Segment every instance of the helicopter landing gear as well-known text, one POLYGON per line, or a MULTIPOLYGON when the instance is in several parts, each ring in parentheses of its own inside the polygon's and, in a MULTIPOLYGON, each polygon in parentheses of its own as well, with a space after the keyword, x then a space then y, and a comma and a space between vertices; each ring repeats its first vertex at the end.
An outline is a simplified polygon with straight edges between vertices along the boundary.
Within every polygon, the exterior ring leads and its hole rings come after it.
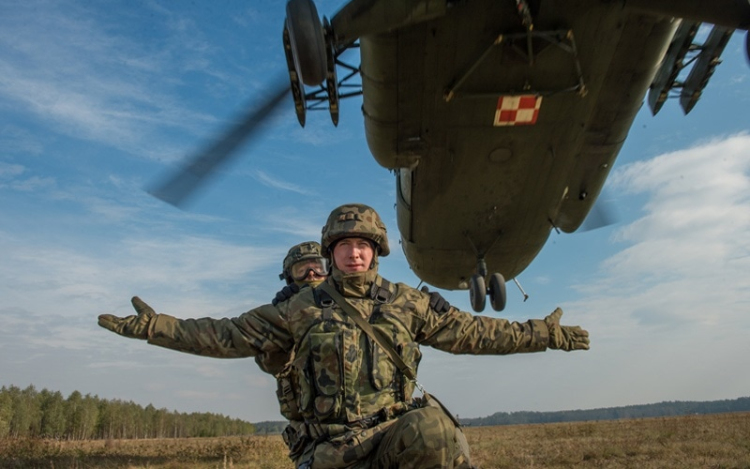
POLYGON ((470 301, 472 308, 475 312, 480 312, 484 310, 486 302, 487 290, 486 290, 484 278, 478 274, 474 274, 471 278, 469 293, 470 295, 470 301))
POLYGON ((313 0, 288 0, 286 8, 286 14, 285 29, 288 33, 294 67, 302 82, 309 86, 318 86, 325 80, 327 75, 326 48, 323 29, 318 13, 313 0))
POLYGON ((337 127, 339 118, 339 104, 338 81, 336 70, 336 63, 335 59, 331 28, 327 18, 324 18, 324 25, 326 49, 326 61, 327 65, 326 78, 326 88, 329 104, 329 110, 332 122, 337 127))
POLYGON ((491 305, 494 310, 499 312, 505 308, 507 299, 505 280, 501 273, 494 273, 490 275, 488 285, 484 278, 487 277, 486 264, 483 258, 480 258, 478 262, 477 273, 471 276, 469 292, 472 309, 476 312, 480 312, 484 310, 486 303, 487 296, 489 296, 491 305))
POLYGON ((304 85, 298 72, 293 58, 292 49, 289 32, 286 26, 283 31, 283 42, 290 81, 290 87, 295 107, 295 111, 298 121, 303 128, 305 126, 307 105, 305 96, 304 85))
POLYGON ((492 307, 496 311, 502 311, 505 307, 507 298, 505 280, 503 276, 499 273, 494 273, 490 276, 488 294, 489 295, 492 307))

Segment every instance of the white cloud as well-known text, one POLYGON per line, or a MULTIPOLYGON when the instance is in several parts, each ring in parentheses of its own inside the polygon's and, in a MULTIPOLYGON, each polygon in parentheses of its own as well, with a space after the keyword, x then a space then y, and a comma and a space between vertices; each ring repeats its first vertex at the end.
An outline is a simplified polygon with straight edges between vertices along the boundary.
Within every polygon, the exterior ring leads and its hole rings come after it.
POLYGON ((40 244, 40 238, 20 239, 8 235, 0 237, 0 250, 5 254, 0 272, 1 291, 5 304, 21 304, 33 311, 54 311, 67 316, 76 316, 85 311, 92 319, 98 313, 117 308, 116 314, 132 314, 126 296, 139 292, 156 301, 166 296, 177 297, 167 305, 173 314, 202 315, 230 310, 247 303, 248 299, 238 302, 238 294, 243 295, 256 291, 248 285, 244 293, 238 288, 249 281, 254 272, 261 272, 268 283, 257 284, 266 295, 258 298, 256 304, 267 301, 272 295, 273 276, 266 271, 276 268, 288 247, 248 247, 203 237, 187 236, 168 238, 128 238, 121 240, 81 240, 87 247, 66 248, 62 246, 40 244), (188 292, 195 294, 204 289, 208 290, 198 301, 184 296, 188 292), (234 292, 226 294, 230 287, 234 292))
POLYGON ((0 178, 11 178, 22 174, 25 170, 24 166, 17 164, 11 164, 0 162, 0 178))
POLYGON ((259 10, 249 5, 245 10, 240 13, 233 16, 232 20, 241 25, 245 27, 250 27, 258 23, 262 19, 262 15, 260 14, 259 10))
POLYGON ((195 367, 195 372, 200 375, 207 378, 224 378, 225 376, 224 370, 218 368, 214 366, 210 363, 206 364, 202 364, 195 367))
MULTIPOLYGON (((178 89, 168 75, 183 62, 197 60, 196 50, 204 56, 211 56, 195 32, 178 31, 181 38, 169 46, 169 39, 155 42, 144 39, 127 38, 117 33, 125 24, 107 25, 106 19, 76 3, 60 4, 52 2, 44 5, 45 15, 38 16, 39 5, 18 6, 5 12, 6 21, 0 22, 0 45, 4 45, 8 53, 0 58, 0 98, 22 106, 13 105, 16 112, 28 111, 45 120, 53 122, 57 131, 77 137, 100 142, 140 155, 158 156, 154 149, 165 145, 154 134, 153 127, 166 126, 196 132, 215 122, 214 118, 201 112, 188 109, 177 94, 178 89)), ((198 68, 204 71, 212 70, 209 63, 198 68)))
POLYGON ((616 230, 614 241, 627 246, 603 262, 599 276, 590 283, 577 287, 588 299, 581 301, 592 313, 591 319, 611 331, 614 324, 630 327, 658 327, 683 323, 700 324, 712 326, 744 316, 750 300, 750 241, 747 234, 750 230, 750 135, 740 134, 723 139, 705 142, 690 148, 626 166, 613 174, 611 181, 612 187, 633 194, 644 194, 648 197, 642 217, 616 230))
POLYGON ((319 241, 321 236, 321 229, 330 209, 331 208, 303 212, 293 208, 286 208, 286 209, 266 215, 264 222, 264 226, 275 232, 293 234, 301 240, 305 239, 319 241))
POLYGON ((255 177, 258 181, 267 186, 276 189, 293 192, 302 195, 310 195, 309 191, 294 184, 277 179, 272 177, 263 171, 257 170, 255 173, 255 177))
POLYGON ((54 178, 50 177, 40 177, 35 176, 22 180, 17 180, 10 184, 9 187, 14 190, 25 192, 31 192, 43 189, 49 189, 54 188, 56 183, 54 178))
MULTIPOLYGON (((25 157, 32 155, 36 156, 43 152, 43 145, 38 137, 34 135, 26 129, 14 124, 8 123, 0 129, 0 148, 2 148, 3 156, 8 155, 19 154, 25 157)), ((2 171, 0 168, 0 176, 2 176, 2 171)))

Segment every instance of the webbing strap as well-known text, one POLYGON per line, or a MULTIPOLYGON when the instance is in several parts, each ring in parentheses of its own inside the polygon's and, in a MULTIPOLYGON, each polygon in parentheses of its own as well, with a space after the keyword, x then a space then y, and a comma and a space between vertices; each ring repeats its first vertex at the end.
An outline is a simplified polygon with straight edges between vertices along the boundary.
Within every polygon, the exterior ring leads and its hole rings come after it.
POLYGON ((385 304, 390 302, 392 295, 390 288, 391 284, 388 280, 381 278, 381 284, 374 283, 371 290, 371 296, 373 300, 377 303, 381 304, 385 304))
POLYGON ((373 328, 350 303, 327 282, 322 282, 318 288, 327 293, 362 330, 383 349, 404 375, 411 381, 416 381, 416 377, 411 368, 407 365, 385 337, 383 337, 382 332, 373 328))

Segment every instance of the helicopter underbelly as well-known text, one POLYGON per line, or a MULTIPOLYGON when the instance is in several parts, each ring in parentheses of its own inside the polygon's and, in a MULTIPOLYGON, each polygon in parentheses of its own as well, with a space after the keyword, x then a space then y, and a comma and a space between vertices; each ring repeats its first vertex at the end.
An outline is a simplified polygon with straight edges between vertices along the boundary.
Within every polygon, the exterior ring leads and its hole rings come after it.
POLYGON ((570 233, 580 226, 598 195, 630 127, 677 24, 669 18, 652 17, 624 10, 618 2, 582 1, 543 3, 534 18, 534 37, 526 35, 512 2, 467 2, 455 7, 441 18, 380 35, 361 37, 363 107, 368 144, 378 163, 399 173, 398 218, 404 251, 414 272, 427 283, 446 289, 467 289, 467 279, 476 272, 478 259, 483 257, 489 270, 511 279, 523 271, 540 251, 554 227, 570 233), (516 122, 503 120, 497 110, 520 95, 539 108, 516 122))

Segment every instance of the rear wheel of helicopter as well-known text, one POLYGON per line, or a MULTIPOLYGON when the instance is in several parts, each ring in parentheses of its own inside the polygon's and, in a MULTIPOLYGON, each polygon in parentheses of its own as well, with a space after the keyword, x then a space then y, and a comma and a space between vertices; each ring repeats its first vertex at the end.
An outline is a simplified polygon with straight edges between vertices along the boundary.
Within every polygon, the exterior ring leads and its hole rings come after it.
POLYGON ((487 292, 485 281, 483 277, 478 274, 474 274, 471 278, 469 293, 470 293, 470 301, 472 308, 475 312, 480 312, 484 310, 486 302, 487 292))
POLYGON ((505 308, 507 299, 505 279, 500 273, 495 273, 490 276, 488 293, 490 298, 492 308, 496 311, 501 311, 505 308))
POLYGON ((326 60, 326 50, 323 29, 316 7, 312 0, 289 0, 287 7, 286 25, 289 35, 295 67, 305 85, 312 86, 318 86, 325 80, 327 67, 326 60))

